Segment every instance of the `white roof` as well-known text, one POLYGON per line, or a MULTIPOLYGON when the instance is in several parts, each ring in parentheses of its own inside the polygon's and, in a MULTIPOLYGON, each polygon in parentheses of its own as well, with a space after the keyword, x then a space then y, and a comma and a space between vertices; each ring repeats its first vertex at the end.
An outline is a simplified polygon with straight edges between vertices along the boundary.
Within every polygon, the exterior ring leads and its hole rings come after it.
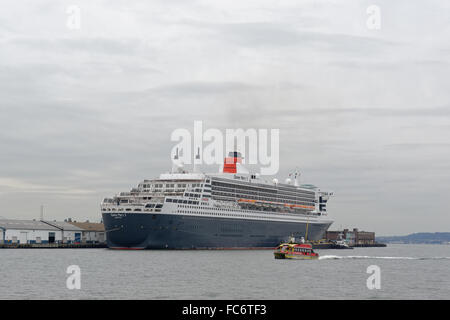
POLYGON ((25 220, 5 219, 0 219, 0 227, 4 229, 11 229, 32 230, 45 230, 58 231, 58 229, 54 227, 40 221, 30 220, 25 220))
POLYGON ((6 229, 6 230, 10 229, 31 230, 44 230, 57 231, 62 229, 66 231, 82 231, 84 230, 71 224, 66 222, 54 221, 45 221, 45 222, 34 220, 27 220, 5 219, 0 219, 0 228, 6 229))
POLYGON ((83 229, 76 226, 67 222, 59 221, 48 221, 46 220, 45 222, 59 229, 62 229, 66 231, 83 231, 83 229))

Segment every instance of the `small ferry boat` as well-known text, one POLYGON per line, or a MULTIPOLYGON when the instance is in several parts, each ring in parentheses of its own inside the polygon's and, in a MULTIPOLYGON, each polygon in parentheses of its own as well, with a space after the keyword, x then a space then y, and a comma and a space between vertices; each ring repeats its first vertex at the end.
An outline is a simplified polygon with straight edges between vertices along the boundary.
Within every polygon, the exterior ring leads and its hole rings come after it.
POLYGON ((353 247, 350 247, 348 243, 344 238, 342 233, 340 233, 337 240, 332 241, 333 245, 333 249, 353 249, 353 247))
POLYGON ((353 249, 353 247, 350 247, 346 241, 344 240, 337 240, 331 243, 333 243, 333 249, 353 249))
POLYGON ((317 259, 319 258, 319 254, 313 251, 311 244, 307 244, 302 241, 302 243, 297 243, 291 239, 292 240, 286 243, 282 243, 275 249, 274 253, 275 259, 297 259, 306 260, 317 259))

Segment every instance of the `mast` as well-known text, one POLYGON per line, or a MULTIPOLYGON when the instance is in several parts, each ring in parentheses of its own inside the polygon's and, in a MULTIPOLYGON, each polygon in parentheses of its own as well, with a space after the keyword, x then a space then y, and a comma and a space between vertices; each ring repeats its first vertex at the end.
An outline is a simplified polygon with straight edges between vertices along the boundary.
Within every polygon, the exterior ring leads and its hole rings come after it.
POLYGON ((289 178, 290 177, 292 176, 294 179, 294 186, 298 187, 300 185, 299 183, 299 179, 301 174, 298 169, 298 167, 296 167, 295 171, 289 174, 289 178))
POLYGON ((194 159, 193 166, 193 173, 197 172, 196 171, 196 165, 198 161, 199 163, 201 158, 200 155, 200 147, 199 149, 198 147, 197 152, 194 159))
POLYGON ((309 221, 309 216, 308 218, 306 227, 305 242, 306 242, 308 238, 307 239, 308 235, 309 221))

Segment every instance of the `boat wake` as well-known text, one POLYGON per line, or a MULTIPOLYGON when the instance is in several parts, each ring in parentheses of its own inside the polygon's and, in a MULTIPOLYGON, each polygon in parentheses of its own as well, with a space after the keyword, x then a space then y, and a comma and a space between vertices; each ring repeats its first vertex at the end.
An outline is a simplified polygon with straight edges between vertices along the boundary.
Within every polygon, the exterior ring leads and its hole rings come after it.
POLYGON ((345 256, 329 255, 319 256, 319 260, 328 260, 349 259, 377 259, 396 260, 450 260, 450 257, 404 257, 374 256, 345 256))

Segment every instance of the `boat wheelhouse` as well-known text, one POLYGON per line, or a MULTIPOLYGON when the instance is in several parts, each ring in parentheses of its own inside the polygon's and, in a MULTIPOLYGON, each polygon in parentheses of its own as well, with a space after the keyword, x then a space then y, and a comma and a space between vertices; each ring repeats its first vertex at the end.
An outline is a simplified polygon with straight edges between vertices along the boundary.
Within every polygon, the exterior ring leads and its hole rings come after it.
POLYGON ((289 242, 290 243, 282 243, 275 249, 274 254, 275 259, 290 259, 305 260, 309 260, 318 259, 319 257, 318 253, 314 252, 310 244, 300 243, 302 244, 289 242))

